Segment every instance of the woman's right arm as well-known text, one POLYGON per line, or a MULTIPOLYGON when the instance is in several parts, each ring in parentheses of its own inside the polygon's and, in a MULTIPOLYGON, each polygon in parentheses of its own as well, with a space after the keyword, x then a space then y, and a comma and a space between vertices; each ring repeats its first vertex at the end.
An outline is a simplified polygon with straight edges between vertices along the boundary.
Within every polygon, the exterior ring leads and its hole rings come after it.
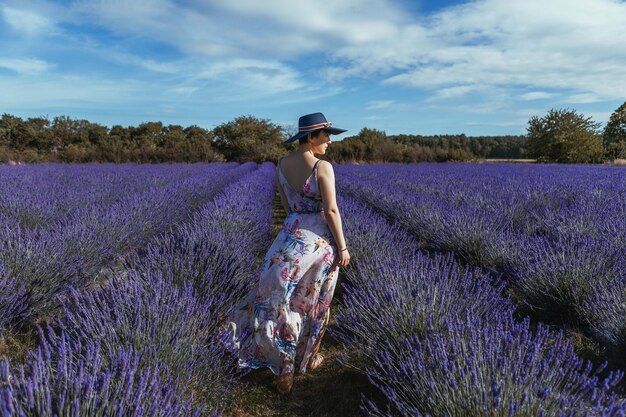
POLYGON ((350 262, 349 250, 340 250, 347 247, 343 231, 341 218, 336 200, 335 181, 334 173, 331 163, 324 161, 320 161, 318 168, 318 182, 322 199, 325 215, 328 225, 337 245, 338 252, 339 266, 344 268, 350 262))

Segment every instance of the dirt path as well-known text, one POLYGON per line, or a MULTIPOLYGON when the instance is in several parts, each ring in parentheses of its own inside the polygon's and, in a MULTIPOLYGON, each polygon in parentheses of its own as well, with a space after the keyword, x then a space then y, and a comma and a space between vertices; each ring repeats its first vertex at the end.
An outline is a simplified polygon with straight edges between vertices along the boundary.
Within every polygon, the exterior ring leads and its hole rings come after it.
POLYGON ((322 342, 321 352, 326 357, 325 361, 320 368, 302 375, 296 375, 294 379, 294 387, 290 395, 282 396, 277 393, 273 385, 273 373, 268 369, 261 369, 253 371, 237 383, 235 390, 236 404, 223 415, 236 417, 315 416, 335 416, 348 417, 361 415, 359 408, 361 401, 361 392, 369 393, 372 389, 369 383, 361 373, 338 364, 336 360, 341 351, 339 347, 327 333, 322 342))

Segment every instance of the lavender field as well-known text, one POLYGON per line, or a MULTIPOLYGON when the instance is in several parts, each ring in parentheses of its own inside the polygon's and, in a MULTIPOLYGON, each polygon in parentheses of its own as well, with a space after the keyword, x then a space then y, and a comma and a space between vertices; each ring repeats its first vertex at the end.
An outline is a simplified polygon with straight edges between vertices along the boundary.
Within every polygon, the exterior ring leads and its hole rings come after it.
MULTIPOLYGON (((353 415, 396 416, 625 416, 626 404, 623 375, 626 365, 626 170, 614 167, 498 164, 383 164, 379 165, 335 165, 339 205, 353 262, 341 273, 329 336, 343 347, 336 361, 366 378, 376 395, 354 391, 360 405, 353 415)), ((271 242, 280 214, 272 210, 276 199, 273 164, 216 163, 159 165, 76 165, 0 166, 0 408, 2 416, 108 415, 201 416, 234 415, 235 389, 246 374, 236 371, 234 355, 225 346, 221 326, 230 308, 256 285, 258 261, 271 242), (19 353, 20 340, 29 340, 26 351, 19 353)), ((347 415, 337 412, 311 409, 309 415, 347 415)))

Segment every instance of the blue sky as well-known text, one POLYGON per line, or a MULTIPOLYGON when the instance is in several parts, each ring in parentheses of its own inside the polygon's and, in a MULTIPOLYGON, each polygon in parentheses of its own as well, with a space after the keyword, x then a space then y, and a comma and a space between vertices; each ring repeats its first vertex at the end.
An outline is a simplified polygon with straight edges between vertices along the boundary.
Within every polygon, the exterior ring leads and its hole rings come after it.
POLYGON ((367 126, 393 134, 448 134, 487 135, 524 134, 530 116, 543 116, 551 108, 572 108, 602 123, 626 100, 626 2, 613 0, 484 0, 480 1, 302 0, 186 0, 87 0, 62 1, 0 0, 0 112, 26 117, 66 115, 108 125, 130 125, 159 120, 167 124, 196 125, 209 129, 243 115, 254 115, 293 129, 300 115, 320 111, 337 127, 348 129, 346 137, 367 126))

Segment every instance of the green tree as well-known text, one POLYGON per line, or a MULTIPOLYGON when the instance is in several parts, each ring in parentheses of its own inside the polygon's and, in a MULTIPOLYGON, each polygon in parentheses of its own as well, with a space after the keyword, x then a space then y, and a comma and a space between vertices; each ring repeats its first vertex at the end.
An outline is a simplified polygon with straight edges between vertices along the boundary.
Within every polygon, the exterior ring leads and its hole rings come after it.
POLYGON ((603 152, 602 139, 598 131, 600 124, 574 110, 564 109, 551 109, 546 116, 542 117, 533 116, 529 121, 529 125, 527 129, 530 155, 541 162, 582 163, 594 163, 601 162, 603 158, 603 152))
POLYGON ((88 123, 85 127, 86 132, 85 133, 88 140, 91 144, 97 145, 107 140, 109 133, 108 128, 99 124, 93 123, 88 123))
POLYGON ((0 121, 0 144, 1 144, 19 151, 24 149, 28 141, 24 122, 21 118, 4 113, 0 121))
POLYGON ((626 158, 626 101, 622 105, 613 112, 603 132, 603 138, 608 157, 613 159, 618 158, 626 158))
POLYGON ((226 161, 223 155, 215 150, 212 144, 213 140, 213 136, 212 133, 203 128, 193 125, 184 129, 186 140, 184 154, 184 161, 193 162, 203 162, 226 161))
POLYGON ((107 138, 99 143, 100 153, 99 157, 101 161, 109 161, 117 163, 127 162, 130 161, 130 129, 119 125, 114 125, 110 130, 107 138))
POLYGON ((35 118, 29 118, 23 123, 25 132, 28 139, 27 146, 37 152, 42 153, 48 153, 55 148, 55 143, 54 138, 49 128, 50 126, 50 122, 47 118, 41 117, 37 117, 35 118))
POLYGON ((77 144, 82 142, 81 133, 82 128, 85 126, 84 121, 75 120, 67 116, 56 116, 53 120, 51 126, 54 143, 59 148, 67 146, 70 144, 77 144))
POLYGON ((184 157, 184 148, 187 141, 182 126, 176 125, 170 125, 163 128, 164 136, 161 152, 162 156, 162 160, 170 162, 182 161, 184 157))
POLYGON ((285 154, 285 147, 281 144, 285 139, 282 127, 267 120, 261 119, 250 115, 238 117, 232 121, 218 126, 213 130, 214 144, 217 149, 225 156, 227 160, 240 162, 251 161, 259 162, 270 161, 274 161, 285 154))
POLYGON ((137 127, 131 129, 131 140, 139 143, 144 142, 150 142, 156 146, 160 146, 164 143, 165 133, 164 125, 160 122, 146 122, 142 123, 137 127))

